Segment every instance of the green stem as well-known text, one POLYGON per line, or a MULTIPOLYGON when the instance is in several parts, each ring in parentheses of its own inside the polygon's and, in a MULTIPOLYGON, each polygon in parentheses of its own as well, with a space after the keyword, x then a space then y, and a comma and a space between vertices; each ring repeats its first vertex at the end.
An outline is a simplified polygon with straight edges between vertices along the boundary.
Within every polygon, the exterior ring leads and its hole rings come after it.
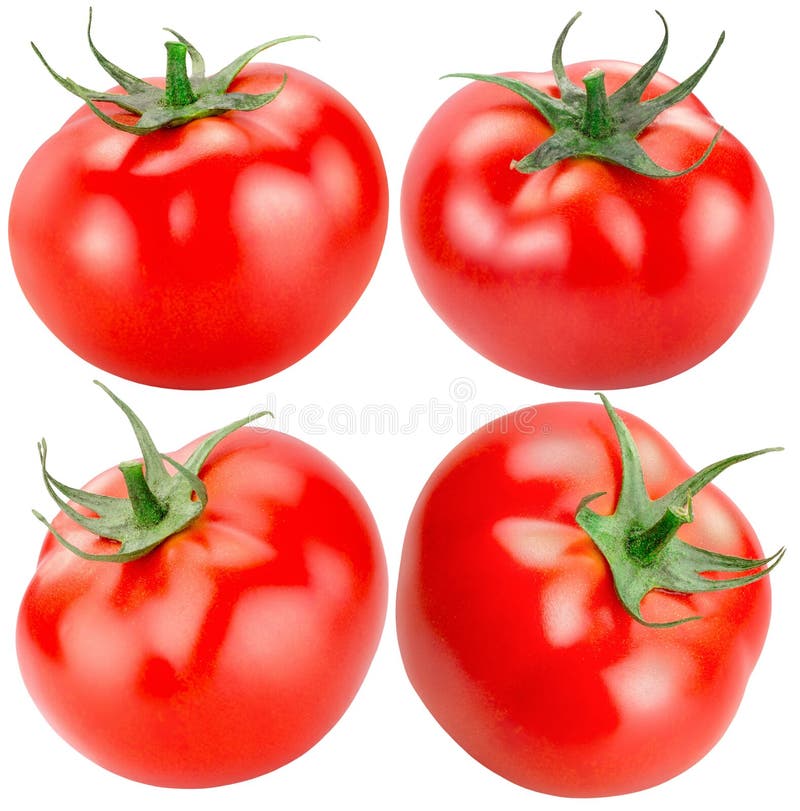
POLYGON ((165 90, 163 100, 164 105, 169 108, 179 108, 187 106, 196 101, 197 97, 192 88, 188 75, 186 62, 187 52, 187 46, 180 42, 171 41, 164 44, 167 50, 167 62, 165 90))
POLYGON ((155 526, 160 523, 166 514, 167 510, 153 493, 146 481, 141 463, 133 461, 120 464, 119 468, 123 475, 126 485, 131 505, 137 525, 145 528, 155 526))
POLYGON ((632 532, 626 544, 627 550, 631 557, 643 566, 647 566, 651 564, 657 559, 660 552, 675 536, 680 527, 692 521, 691 503, 683 507, 673 506, 669 508, 661 518, 651 526, 638 531, 632 532))
POLYGON ((596 68, 589 72, 583 79, 587 94, 585 113, 581 127, 584 134, 592 139, 599 140, 607 137, 613 133, 615 126, 609 106, 609 102, 605 86, 605 76, 603 71, 596 68))

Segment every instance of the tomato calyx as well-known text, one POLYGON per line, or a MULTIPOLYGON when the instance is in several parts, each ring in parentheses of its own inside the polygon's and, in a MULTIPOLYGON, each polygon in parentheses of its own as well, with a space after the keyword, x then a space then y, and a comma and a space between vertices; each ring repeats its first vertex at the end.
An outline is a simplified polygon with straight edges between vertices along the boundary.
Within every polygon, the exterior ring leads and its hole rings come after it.
POLYGON ((297 35, 278 38, 254 47, 211 76, 206 77, 204 59, 192 44, 172 29, 165 29, 177 40, 165 43, 167 51, 167 66, 164 89, 132 75, 108 60, 95 46, 91 35, 92 13, 90 9, 87 33, 90 49, 101 66, 123 89, 125 93, 109 93, 91 90, 58 73, 51 67, 35 44, 31 43, 33 50, 56 81, 67 90, 82 99, 99 118, 116 129, 139 135, 145 135, 164 128, 181 126, 197 119, 219 115, 231 111, 250 111, 260 108, 274 100, 285 86, 287 75, 275 90, 260 94, 228 92, 228 88, 239 73, 257 54, 277 44, 299 39, 316 38, 311 35, 297 35), (139 120, 133 125, 119 120, 100 109, 95 102, 112 102, 127 113, 139 116, 139 120), (186 63, 187 55, 192 63, 192 73, 189 77, 186 63))
POLYGON ((123 411, 132 426, 142 454, 142 460, 128 461, 119 465, 128 493, 128 498, 107 496, 71 487, 54 478, 47 470, 47 445, 43 438, 38 445, 45 486, 64 514, 80 526, 101 538, 120 542, 119 548, 115 553, 103 554, 88 553, 68 541, 37 511, 32 511, 61 544, 80 557, 92 561, 128 562, 144 556, 173 535, 189 526, 203 511, 208 501, 207 489, 198 474, 211 451, 226 437, 239 428, 271 412, 260 411, 230 424, 207 437, 183 464, 158 451, 148 431, 136 414, 104 385, 95 381, 123 411), (164 462, 175 469, 175 474, 170 474, 164 462), (84 508, 88 513, 80 512, 71 502, 84 508))
POLYGON ((609 564, 617 593, 624 607, 634 619, 649 627, 670 627, 701 618, 693 615, 662 623, 647 622, 641 615, 640 604, 646 595, 655 589, 686 594, 729 589, 752 583, 768 574, 781 561, 785 548, 765 559, 749 559, 721 554, 686 544, 676 536, 680 528, 693 520, 692 498, 728 467, 759 455, 783 449, 775 447, 729 457, 704 468, 660 498, 652 500, 646 490, 640 457, 631 433, 604 395, 599 394, 614 427, 621 451, 622 467, 621 489, 614 514, 600 515, 589 508, 587 504, 605 493, 590 494, 582 500, 576 513, 576 521, 589 535, 609 564), (707 574, 730 575, 720 579, 710 579, 707 574))
POLYGON ((442 78, 459 77, 496 84, 514 92, 530 103, 554 129, 554 133, 529 154, 511 163, 511 168, 522 173, 534 173, 569 158, 591 158, 616 164, 636 173, 655 178, 669 178, 687 174, 700 166, 708 157, 723 131, 720 127, 706 150, 692 165, 680 170, 670 170, 657 164, 644 150, 636 139, 662 112, 689 96, 712 62, 724 40, 724 31, 706 62, 688 78, 658 97, 641 101, 647 87, 658 71, 667 49, 668 31, 666 19, 657 11, 664 27, 663 39, 655 54, 622 86, 610 96, 606 94, 604 71, 595 68, 582 78, 583 88, 572 82, 567 75, 562 58, 563 45, 568 32, 579 16, 579 11, 568 23, 558 38, 552 56, 552 69, 561 97, 556 98, 519 80, 505 76, 470 73, 454 73, 442 78))

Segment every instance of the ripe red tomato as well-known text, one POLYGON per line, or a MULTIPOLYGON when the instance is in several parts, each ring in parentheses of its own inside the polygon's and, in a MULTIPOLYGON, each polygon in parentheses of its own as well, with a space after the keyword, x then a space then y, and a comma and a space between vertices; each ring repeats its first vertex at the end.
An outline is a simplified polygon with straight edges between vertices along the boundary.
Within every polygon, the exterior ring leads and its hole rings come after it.
POLYGON ((673 585, 682 577, 691 588, 714 589, 722 584, 712 570, 743 573, 740 585, 766 574, 783 553, 764 560, 755 534, 741 513, 719 490, 702 484, 740 457, 733 457, 694 475, 691 488, 669 492, 693 473, 663 437, 641 420, 626 414, 623 419, 641 453, 641 469, 630 458, 630 443, 625 448, 628 484, 624 483, 618 439, 604 409, 592 403, 556 403, 523 410, 489 424, 458 445, 431 475, 412 513, 403 550, 397 598, 397 630, 405 668, 416 691, 442 727, 473 757, 509 780, 540 792, 577 797, 616 795, 653 786, 685 770, 710 750, 732 720, 765 638, 770 614, 770 589, 766 578, 742 587, 687 594, 673 585), (685 544, 672 536, 654 563, 634 566, 632 546, 648 526, 662 527, 673 519, 685 544), (632 533, 623 535, 607 557, 601 551, 614 536, 613 521, 631 522, 632 533), (644 623, 673 623, 698 616, 669 628, 644 623), (591 537, 585 529, 594 521, 600 529, 591 537))
MULTIPOLYGON (((479 80, 452 95, 429 120, 412 150, 403 181, 401 209, 404 243, 418 286, 433 308, 456 334, 491 361, 525 377, 561 387, 604 389, 650 384, 688 369, 720 347, 737 328, 761 287, 771 248, 773 224, 771 201, 763 176, 747 149, 726 129, 700 167, 678 177, 654 178, 594 157, 569 157, 530 173, 509 167, 548 140, 555 130, 528 101, 505 87, 479 80)), ((702 156, 719 127, 693 94, 661 113, 638 137, 638 144, 658 164, 675 171, 687 168, 702 156)), ((638 66, 610 60, 572 64, 565 69, 576 94, 589 71, 603 71, 608 98, 638 71, 638 66)), ((522 82, 552 98, 562 98, 553 72, 499 74, 522 82)), ((672 89, 677 83, 657 72, 644 89, 645 102, 672 89)))
MULTIPOLYGON (((140 136, 113 129, 84 106, 34 154, 18 181, 10 209, 9 236, 12 259, 22 290, 41 319, 62 342, 95 366, 137 382, 174 388, 199 389, 231 386, 258 380, 284 369, 314 349, 347 315, 369 282, 381 251, 387 223, 387 182, 379 149, 366 123, 346 99, 318 79, 292 68, 262 63, 246 67, 232 83, 230 92, 259 94, 278 89, 285 73, 287 82, 274 101, 254 111, 233 111, 140 136)), ((134 121, 111 104, 96 105, 119 121, 134 121)))
MULTIPOLYGON (((385 616, 387 593, 385 562, 376 525, 360 493, 340 469, 312 447, 277 431, 239 429, 220 442, 198 472, 207 490, 207 507, 193 523, 138 559, 122 563, 82 559, 47 535, 35 574, 23 600, 18 618, 17 649, 23 679, 38 707, 57 732, 82 753, 109 770, 138 781, 171 787, 203 787, 248 779, 281 766, 309 749, 336 723, 357 692, 376 648, 385 616)), ((61 512, 51 525, 65 540, 90 553, 113 553, 120 547, 92 534, 61 512)), ((126 488, 119 470, 111 469, 89 483, 88 491, 124 497, 126 488)), ((174 454, 184 464, 203 438, 174 454)))

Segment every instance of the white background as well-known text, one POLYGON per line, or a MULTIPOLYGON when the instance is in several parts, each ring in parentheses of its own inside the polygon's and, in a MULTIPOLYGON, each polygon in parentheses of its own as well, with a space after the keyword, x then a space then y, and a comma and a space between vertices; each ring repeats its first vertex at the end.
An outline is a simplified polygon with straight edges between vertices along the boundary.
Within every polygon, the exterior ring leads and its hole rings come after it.
MULTIPOLYGON (((718 746, 690 771, 641 795, 578 802, 534 794, 505 781, 471 760, 431 719, 404 676, 394 633, 393 595, 405 524, 423 482, 446 452, 480 422, 486 406, 506 410, 553 400, 594 398, 591 392, 567 392, 525 380, 492 365, 459 341, 431 311, 414 284, 399 237, 398 200, 404 164, 418 132, 440 103, 464 82, 437 78, 450 71, 546 70, 555 36, 577 8, 573 3, 522 1, 358 3, 353 0, 201 4, 174 0, 139 0, 134 4, 95 0, 95 41, 113 60, 140 76, 162 73, 164 26, 174 27, 201 48, 211 71, 258 42, 287 34, 315 33, 321 40, 285 44, 265 56, 315 74, 349 97, 372 127, 387 164, 392 198, 386 247, 372 283, 349 317, 324 344, 292 368, 260 383, 222 391, 182 392, 143 387, 99 372, 66 350, 39 322, 17 287, 5 244, 0 249, 0 315, 3 371, 2 560, 0 567, 0 754, 3 770, 0 803, 9 808, 130 809, 274 808, 291 809, 565 808, 581 802, 594 808, 694 808, 734 799, 772 809, 794 808, 798 713, 798 608, 797 469, 800 447, 794 382, 798 374, 798 260, 796 131, 796 34, 777 0, 750 4, 665 0, 660 7, 671 26, 671 45, 662 69, 682 79, 703 62, 723 27, 729 36, 697 93, 717 119, 745 143, 760 163, 774 197, 776 232, 771 266, 759 299, 734 337, 702 365, 659 385, 611 393, 614 404, 653 423, 696 468, 735 452, 783 443, 788 449, 729 470, 719 483, 749 517, 768 552, 786 543, 790 552, 773 576, 773 619, 767 643, 734 723, 718 746), (305 756, 272 774, 235 786, 203 791, 166 790, 139 785, 106 772, 72 750, 53 733, 29 699, 18 674, 13 642, 17 606, 33 570, 43 533, 29 508, 53 514, 39 476, 35 442, 46 434, 53 470, 64 481, 78 484, 136 451, 126 421, 90 380, 98 376, 135 407, 165 451, 266 404, 277 411, 279 427, 315 445, 341 465, 362 490, 378 519, 388 558, 391 594, 387 624, 376 659, 359 695, 339 725, 305 756), (399 425, 360 425, 359 416, 368 405, 394 409, 399 425), (430 418, 436 408, 452 418, 449 427, 430 418)), ((87 2, 31 0, 5 7, 0 44, 4 93, 0 194, 4 218, 16 178, 30 155, 78 105, 50 79, 27 45, 34 38, 54 66, 86 85, 102 88, 110 83, 90 56, 85 39, 87 2)), ((583 15, 566 42, 565 61, 615 57, 641 63, 656 49, 662 35, 659 20, 646 3, 584 2, 583 15)))

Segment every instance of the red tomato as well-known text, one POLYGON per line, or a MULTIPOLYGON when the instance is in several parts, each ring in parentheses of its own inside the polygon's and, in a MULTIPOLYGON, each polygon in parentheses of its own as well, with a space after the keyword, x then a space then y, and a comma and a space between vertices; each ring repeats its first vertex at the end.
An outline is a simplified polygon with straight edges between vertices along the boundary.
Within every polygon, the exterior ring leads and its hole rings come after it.
MULTIPOLYGON (((305 752, 335 724, 357 692, 378 643, 386 608, 386 568, 376 525, 359 491, 337 466, 310 446, 275 431, 238 429, 215 448, 199 472, 208 492, 208 505, 194 523, 136 561, 121 563, 83 560, 47 535, 34 577, 24 597, 18 619, 17 648, 22 675, 34 701, 57 732, 82 753, 107 769, 135 780, 163 786, 200 787, 240 781, 273 770, 305 752)), ((90 553, 113 553, 118 546, 95 537, 60 512, 52 527, 66 539, 90 553)), ((122 497, 126 495, 120 471, 112 468, 89 483, 89 491, 122 497)), ((202 440, 195 441, 174 455, 182 463, 202 440)))
MULTIPOLYGON (((750 154, 732 134, 724 131, 704 164, 683 176, 654 179, 594 158, 569 158, 530 174, 509 167, 546 141, 554 130, 527 100, 506 88, 475 81, 448 99, 425 126, 410 155, 403 183, 401 213, 406 252, 419 287, 433 308, 456 334, 491 361, 527 378, 562 387, 602 389, 646 385, 682 372, 707 357, 728 339, 746 314, 760 288, 770 254, 773 226, 771 202, 763 176, 750 154)), ((671 170, 685 169, 700 158, 719 128, 705 107, 692 95, 659 115, 643 132, 637 142, 656 162, 671 170)), ((567 76, 578 85, 592 68, 604 71, 609 96, 637 71, 638 66, 617 62, 585 62, 566 67, 567 76)), ((553 97, 559 96, 553 73, 505 73, 553 97)), ((676 83, 659 72, 645 90, 645 100, 670 90, 676 83)))
MULTIPOLYGON (((110 128, 85 106, 35 153, 21 175, 11 204, 9 234, 12 259, 21 288, 40 317, 59 339, 93 365, 144 384, 190 389, 226 387, 262 379, 294 363, 316 347, 347 315, 371 278, 382 247, 387 221, 387 182, 381 156, 371 132, 356 110, 328 85, 300 71, 273 64, 254 64, 244 69, 230 87, 231 92, 264 93, 278 88, 286 72, 287 83, 274 101, 255 111, 236 111, 140 136, 110 128)), ((103 109, 126 121, 117 107, 101 103, 103 109)))
MULTIPOLYGON (((592 504, 602 516, 611 513, 620 498, 622 469, 615 432, 601 405, 558 402, 524 410, 483 427, 456 447, 429 478, 412 513, 402 557, 397 598, 397 628, 404 664, 413 686, 437 721, 471 756, 506 778, 536 791, 575 797, 616 795, 653 786, 683 771, 709 751, 731 722, 764 641, 770 614, 770 589, 766 578, 739 588, 690 595, 656 589, 643 598, 641 611, 649 623, 667 623, 693 616, 701 617, 672 627, 650 627, 624 609, 608 562, 575 516, 586 495, 601 494, 592 504)), ((758 541, 743 515, 720 491, 709 485, 690 502, 695 521, 680 527, 681 550, 711 556, 685 544, 745 558, 762 558, 758 541)), ((693 473, 672 447, 647 423, 627 414, 623 417, 641 452, 646 490, 651 499, 660 498, 693 473)), ((746 570, 746 563, 723 558, 713 568, 746 570)), ((770 561, 753 560, 750 569, 770 561)), ((708 588, 711 579, 695 575, 708 588)))

